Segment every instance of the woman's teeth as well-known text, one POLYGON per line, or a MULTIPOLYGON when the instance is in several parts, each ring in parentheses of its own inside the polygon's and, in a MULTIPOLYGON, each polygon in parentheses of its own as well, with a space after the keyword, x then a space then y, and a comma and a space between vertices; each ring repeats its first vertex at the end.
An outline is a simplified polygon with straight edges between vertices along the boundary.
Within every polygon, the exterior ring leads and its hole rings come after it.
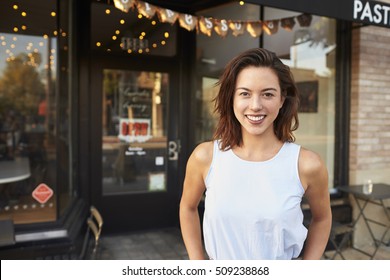
POLYGON ((265 118, 265 116, 263 115, 259 116, 255 116, 247 115, 247 118, 252 121, 259 121, 265 118))

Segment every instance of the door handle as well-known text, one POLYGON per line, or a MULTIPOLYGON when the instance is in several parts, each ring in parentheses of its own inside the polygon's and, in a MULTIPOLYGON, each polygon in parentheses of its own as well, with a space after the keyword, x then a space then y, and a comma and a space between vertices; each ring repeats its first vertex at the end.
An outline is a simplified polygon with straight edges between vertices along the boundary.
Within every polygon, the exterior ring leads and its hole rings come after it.
POLYGON ((168 146, 168 159, 172 161, 177 161, 178 159, 178 155, 180 151, 181 148, 180 141, 178 138, 177 140, 169 141, 168 146))

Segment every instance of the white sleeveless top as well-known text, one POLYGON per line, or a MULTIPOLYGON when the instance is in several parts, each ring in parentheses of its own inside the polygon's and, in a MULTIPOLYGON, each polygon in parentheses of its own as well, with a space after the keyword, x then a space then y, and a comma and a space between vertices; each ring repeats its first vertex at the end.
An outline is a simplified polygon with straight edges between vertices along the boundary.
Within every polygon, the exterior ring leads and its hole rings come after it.
POLYGON ((205 181, 206 185, 205 208, 203 226, 205 248, 210 259, 267 259, 271 260, 278 259, 290 259, 298 257, 302 249, 308 231, 303 225, 303 214, 300 205, 304 191, 298 175, 298 161, 300 146, 293 143, 285 143, 280 150, 272 159, 261 162, 246 161, 236 156, 232 150, 221 151, 215 141, 212 161, 210 169, 205 181))

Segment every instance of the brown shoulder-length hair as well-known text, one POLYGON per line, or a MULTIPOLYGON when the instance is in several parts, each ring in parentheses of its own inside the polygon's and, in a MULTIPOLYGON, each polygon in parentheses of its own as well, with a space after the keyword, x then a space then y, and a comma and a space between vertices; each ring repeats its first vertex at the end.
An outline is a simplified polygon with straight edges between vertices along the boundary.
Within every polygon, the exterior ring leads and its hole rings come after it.
POLYGON ((214 135, 214 139, 220 139, 221 143, 220 148, 224 150, 232 148, 235 146, 241 146, 242 140, 241 126, 235 116, 233 109, 233 101, 236 85, 237 77, 242 70, 250 66, 259 67, 267 67, 273 70, 278 77, 282 95, 284 102, 274 123, 274 131, 277 138, 283 142, 294 142, 295 140, 293 133, 299 126, 298 113, 299 100, 298 91, 292 74, 289 67, 282 63, 280 59, 274 53, 262 48, 254 48, 246 51, 238 55, 227 64, 222 75, 217 83, 220 87, 218 94, 215 99, 215 111, 219 116, 219 120, 214 135))

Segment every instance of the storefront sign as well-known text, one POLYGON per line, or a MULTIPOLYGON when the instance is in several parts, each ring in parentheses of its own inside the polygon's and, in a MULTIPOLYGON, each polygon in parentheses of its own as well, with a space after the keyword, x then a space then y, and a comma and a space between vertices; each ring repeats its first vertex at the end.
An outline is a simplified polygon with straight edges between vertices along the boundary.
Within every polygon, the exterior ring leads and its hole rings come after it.
POLYGON ((390 26, 390 4, 376 1, 358 0, 311 0, 296 0, 292 1, 278 0, 248 0, 245 2, 255 4, 300 12, 343 20, 350 21, 359 22, 367 24, 388 27, 390 26))
POLYGON ((390 6, 374 1, 368 1, 354 0, 353 18, 360 21, 369 23, 370 24, 389 25, 389 16, 390 6))
POLYGON ((125 118, 121 118, 120 121, 120 129, 118 137, 119 139, 128 143, 140 142, 144 142, 152 138, 152 137, 150 129, 150 119, 125 118))

